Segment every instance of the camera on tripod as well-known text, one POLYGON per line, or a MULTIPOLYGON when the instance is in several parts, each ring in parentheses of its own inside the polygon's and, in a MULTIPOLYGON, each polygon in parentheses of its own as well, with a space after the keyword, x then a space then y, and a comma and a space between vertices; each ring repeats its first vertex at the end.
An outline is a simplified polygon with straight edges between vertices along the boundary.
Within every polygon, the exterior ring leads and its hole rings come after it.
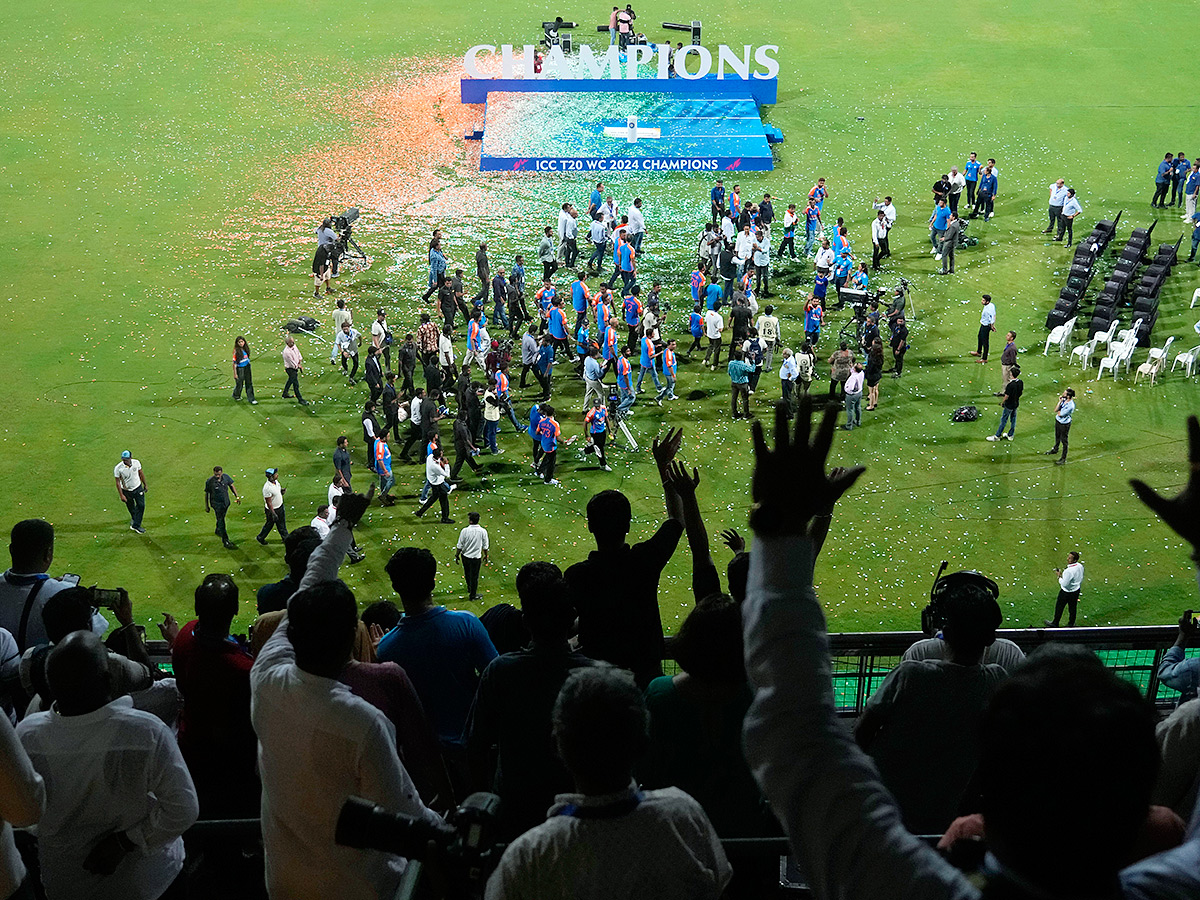
POLYGON ((569 34, 564 34, 563 31, 577 27, 579 23, 566 21, 561 17, 556 17, 554 21, 542 21, 543 36, 542 41, 546 47, 560 46, 564 54, 570 55, 573 50, 573 37, 569 34))
MULTIPOLYGON (((448 818, 447 823, 433 823, 386 810, 370 801, 356 797, 348 798, 342 808, 335 828, 335 841, 339 846, 376 850, 405 857, 409 861, 428 862, 431 843, 435 848, 436 859, 445 867, 448 898, 481 897, 486 880, 498 863, 505 846, 496 839, 500 798, 494 794, 478 792, 469 796, 448 818)), ((411 883, 407 873, 397 899, 411 895, 419 878, 420 867, 411 883)))
POLYGON ((333 217, 335 230, 337 234, 337 254, 343 261, 352 260, 367 263, 367 256, 355 240, 353 236, 353 224, 359 219, 360 215, 358 208, 347 208, 341 215, 333 217))

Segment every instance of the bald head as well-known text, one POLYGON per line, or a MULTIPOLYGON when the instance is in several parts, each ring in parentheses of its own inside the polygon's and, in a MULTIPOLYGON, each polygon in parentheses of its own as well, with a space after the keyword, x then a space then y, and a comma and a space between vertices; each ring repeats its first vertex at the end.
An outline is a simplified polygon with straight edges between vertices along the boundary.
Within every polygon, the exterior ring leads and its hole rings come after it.
POLYGON ((60 713, 66 716, 79 715, 95 711, 107 703, 110 697, 110 680, 107 652, 99 637, 89 631, 77 631, 69 634, 50 651, 46 666, 46 678, 60 713))

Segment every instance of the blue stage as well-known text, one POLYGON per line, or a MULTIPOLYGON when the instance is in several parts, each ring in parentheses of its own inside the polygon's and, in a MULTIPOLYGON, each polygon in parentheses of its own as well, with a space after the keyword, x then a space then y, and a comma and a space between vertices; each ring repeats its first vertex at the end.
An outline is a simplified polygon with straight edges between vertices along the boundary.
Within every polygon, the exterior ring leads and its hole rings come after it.
POLYGON ((763 171, 774 168, 768 135, 781 140, 779 133, 762 123, 757 105, 742 81, 743 93, 740 97, 693 97, 657 92, 558 93, 554 92, 490 93, 486 107, 480 168, 484 171, 564 172, 569 173, 626 171, 711 172, 727 170, 763 171), (636 115, 640 135, 636 143, 627 141, 627 119, 636 115))

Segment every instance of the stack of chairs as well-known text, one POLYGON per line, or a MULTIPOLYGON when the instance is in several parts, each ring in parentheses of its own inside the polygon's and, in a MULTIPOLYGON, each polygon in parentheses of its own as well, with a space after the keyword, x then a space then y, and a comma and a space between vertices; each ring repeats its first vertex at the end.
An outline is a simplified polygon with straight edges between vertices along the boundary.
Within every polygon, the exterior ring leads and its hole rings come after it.
POLYGON ((1090 234, 1079 243, 1072 260, 1066 283, 1061 292, 1054 308, 1048 315, 1046 322, 1047 329, 1053 331, 1078 318, 1080 313, 1080 306, 1091 283, 1096 262, 1114 236, 1121 215, 1120 211, 1114 220, 1103 220, 1097 223, 1090 234))
POLYGON ((1159 296, 1161 289, 1177 259, 1182 235, 1175 244, 1160 245, 1154 258, 1147 267, 1133 293, 1133 316, 1143 320, 1143 325, 1138 334, 1138 345, 1142 347, 1150 346, 1151 334, 1158 318, 1159 296))
POLYGON ((1114 271, 1097 296, 1089 329, 1089 337, 1109 332, 1112 322, 1119 318, 1121 308, 1127 305, 1133 288, 1137 283, 1135 276, 1138 270, 1146 260, 1149 254, 1151 235, 1157 220, 1147 228, 1134 229, 1120 254, 1114 271))

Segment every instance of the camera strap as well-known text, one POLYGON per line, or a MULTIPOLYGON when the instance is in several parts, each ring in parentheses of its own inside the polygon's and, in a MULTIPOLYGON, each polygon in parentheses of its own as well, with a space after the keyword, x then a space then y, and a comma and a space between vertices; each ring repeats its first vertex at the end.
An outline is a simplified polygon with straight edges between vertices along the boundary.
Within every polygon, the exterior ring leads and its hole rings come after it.
POLYGON ((27 630, 30 616, 37 596, 48 579, 47 575, 41 575, 33 584, 25 602, 19 624, 17 639, 19 649, 23 652, 26 647, 27 630))
POLYGON ((640 804, 646 795, 640 789, 632 795, 613 802, 599 806, 583 806, 576 804, 568 804, 558 811, 555 815, 583 819, 606 820, 620 818, 634 811, 640 804))

